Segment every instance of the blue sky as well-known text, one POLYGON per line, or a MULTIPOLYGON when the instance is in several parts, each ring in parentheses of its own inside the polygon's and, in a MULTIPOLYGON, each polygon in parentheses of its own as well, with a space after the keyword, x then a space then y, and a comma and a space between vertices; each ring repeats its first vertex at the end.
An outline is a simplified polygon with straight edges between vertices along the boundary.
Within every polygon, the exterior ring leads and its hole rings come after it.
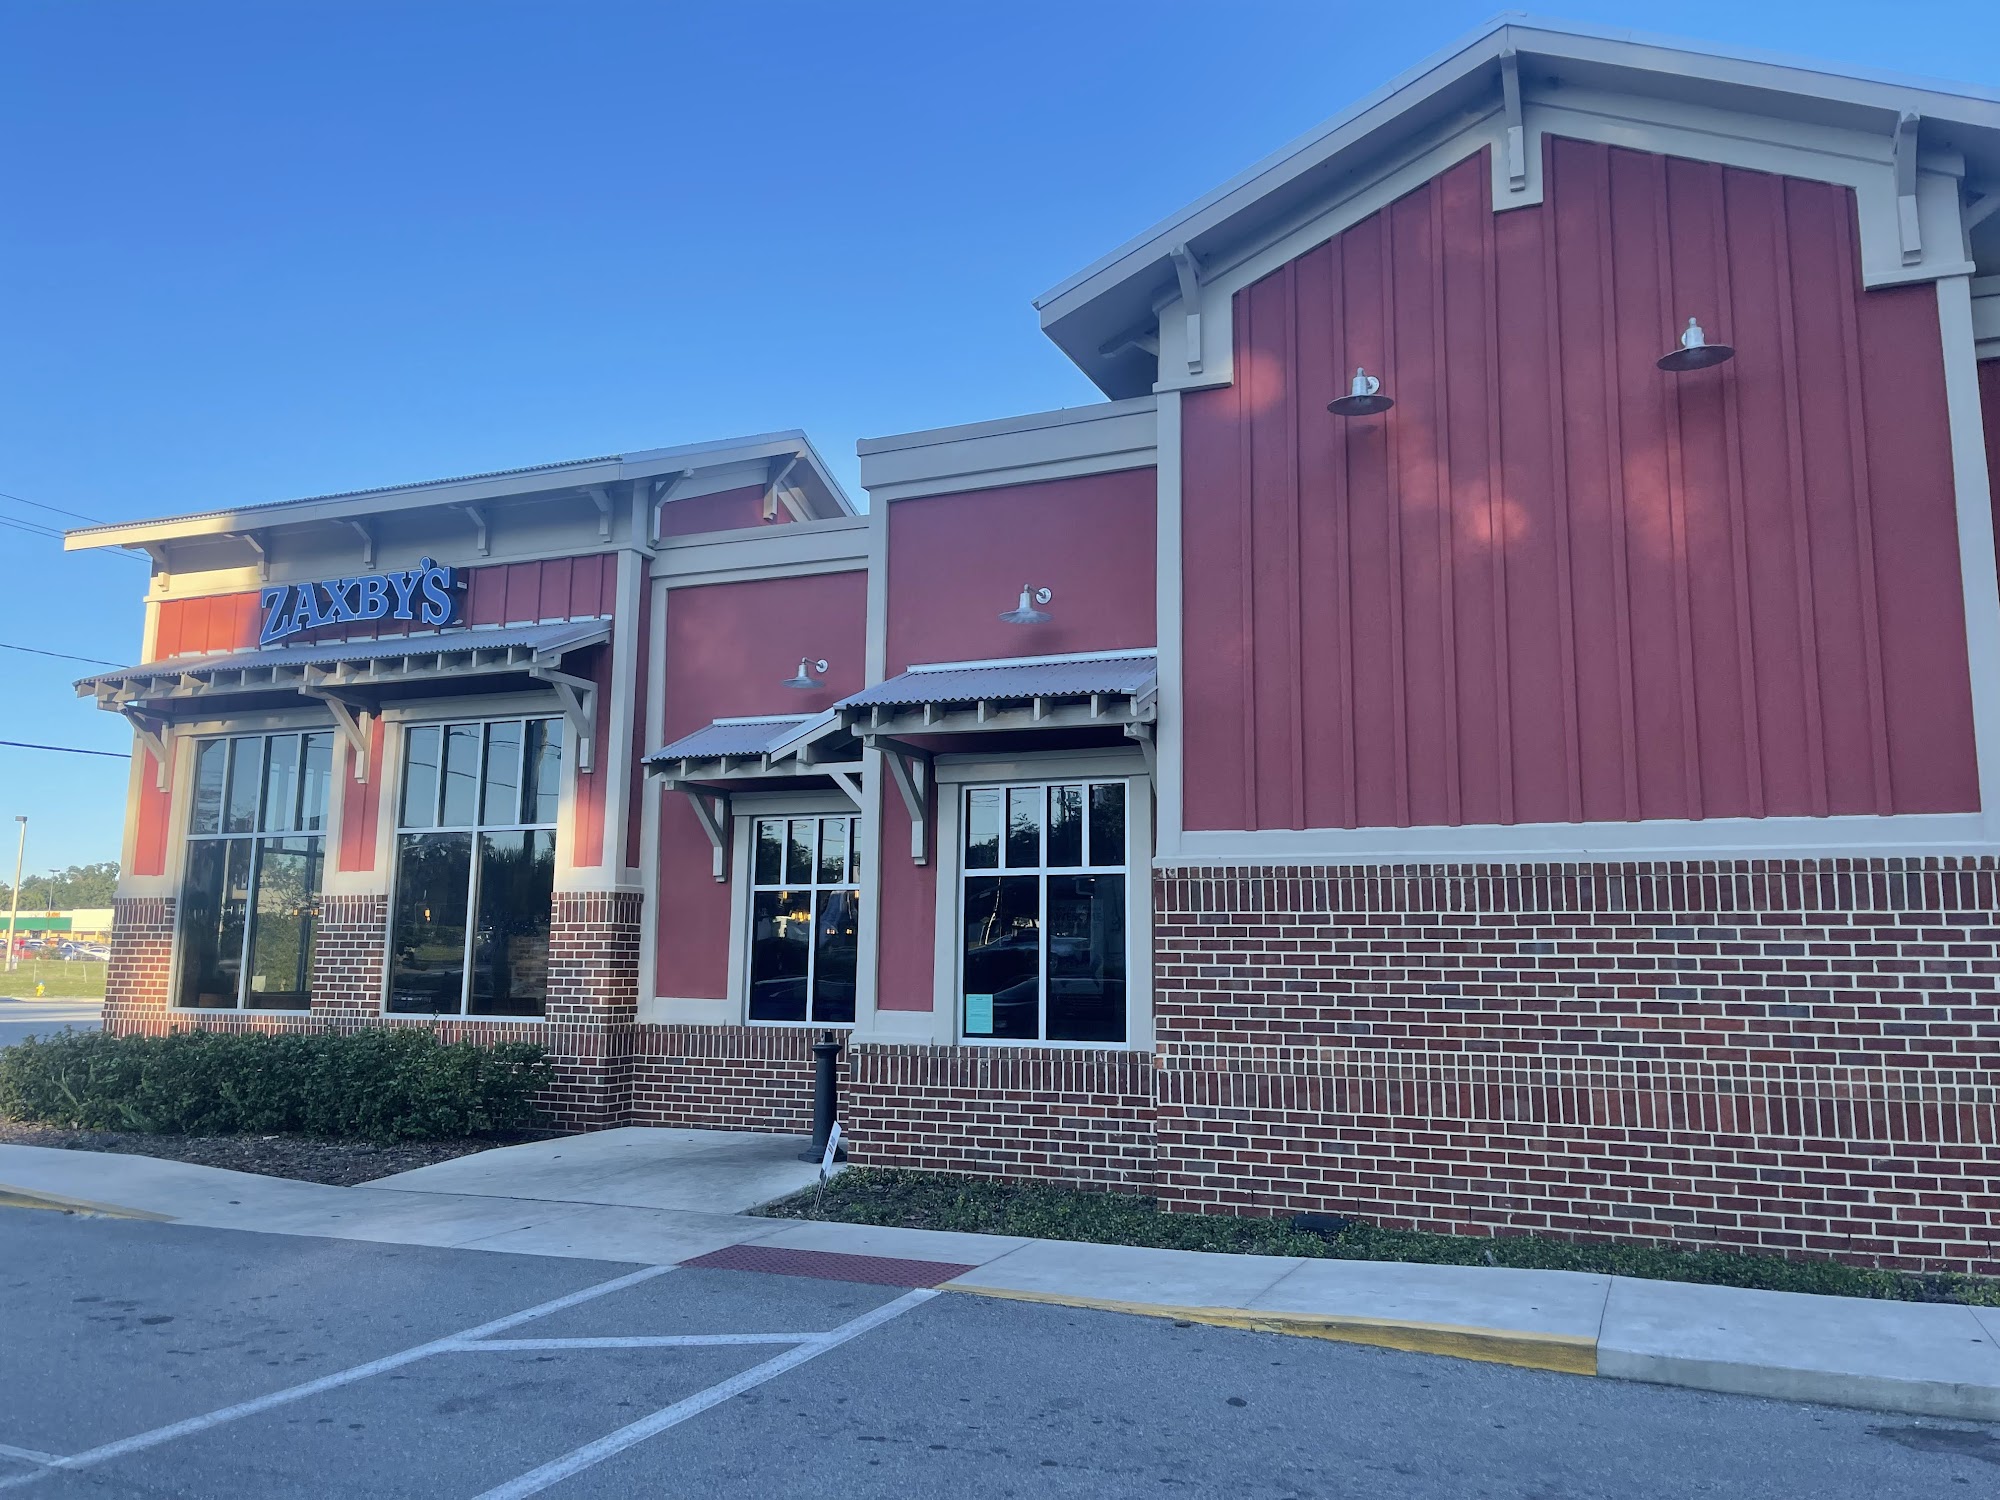
MULTIPOLYGON (((852 490, 857 438, 1085 402, 1095 392, 1037 331, 1031 297, 1492 15, 1493 5, 1068 0, 1064 3, 618 3, 614 0, 245 0, 6 0, 0 32, 0 492, 106 520, 276 499, 797 426, 807 430, 852 490)), ((2000 5, 1964 4, 1572 4, 1550 14, 2000 87, 2000 5)), ((136 654, 145 566, 116 556, 62 554, 53 543, 0 524, 0 642, 125 661, 136 654)), ((0 829, 30 813, 30 870, 118 856, 123 762, 0 748, 0 829)), ((69 691, 82 666, 0 649, 0 737, 123 751, 130 736, 69 691)), ((0 498, 0 521, 61 523, 67 518, 0 498)))

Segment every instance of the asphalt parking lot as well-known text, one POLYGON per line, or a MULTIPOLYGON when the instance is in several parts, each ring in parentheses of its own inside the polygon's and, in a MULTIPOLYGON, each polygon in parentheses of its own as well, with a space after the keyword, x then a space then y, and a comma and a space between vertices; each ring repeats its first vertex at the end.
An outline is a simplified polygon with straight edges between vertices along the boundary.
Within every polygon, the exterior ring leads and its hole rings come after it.
POLYGON ((1700 1394, 1050 1306, 797 1278, 275 1236, 0 1209, 0 1490, 35 1496, 629 1497, 658 1495, 1293 1496, 1918 1496, 1991 1493, 2000 1485, 2000 1433, 1987 1427, 1700 1394))

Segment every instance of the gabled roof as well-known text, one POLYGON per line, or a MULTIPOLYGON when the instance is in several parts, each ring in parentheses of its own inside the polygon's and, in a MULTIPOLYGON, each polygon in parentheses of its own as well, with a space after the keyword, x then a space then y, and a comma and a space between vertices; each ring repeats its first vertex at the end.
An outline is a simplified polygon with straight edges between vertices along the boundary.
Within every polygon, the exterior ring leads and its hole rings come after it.
POLYGON ((560 491, 575 491, 616 482, 766 463, 774 474, 784 467, 787 484, 801 491, 814 519, 854 516, 859 512, 802 430, 786 431, 281 501, 258 503, 165 517, 102 524, 70 530, 65 537, 65 550, 134 545, 189 537, 222 535, 316 522, 358 520, 388 511, 459 504, 560 491))
POLYGON ((1036 298, 1043 330, 1112 399, 1146 393, 1155 381, 1155 356, 1130 340, 1151 333, 1156 307, 1179 292, 1173 252, 1184 245, 1204 265, 1225 260, 1275 225, 1326 198, 1428 128, 1498 109, 1502 56, 1515 53, 1524 83, 1556 77, 1569 84, 1890 134, 1901 114, 1916 113, 1924 120, 1924 145, 1962 151, 1974 185, 2000 187, 2000 91, 1843 68, 1770 54, 1730 51, 1624 29, 1590 27, 1507 13, 1420 64, 1036 298))

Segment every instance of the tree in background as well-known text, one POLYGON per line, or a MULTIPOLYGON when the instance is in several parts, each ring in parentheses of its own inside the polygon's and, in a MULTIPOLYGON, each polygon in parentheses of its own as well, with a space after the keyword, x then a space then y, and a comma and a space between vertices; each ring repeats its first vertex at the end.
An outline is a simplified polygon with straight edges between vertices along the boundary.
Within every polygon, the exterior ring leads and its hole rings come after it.
MULTIPOLYGON (((118 862, 109 861, 82 865, 72 865, 65 870, 44 875, 24 877, 21 883, 21 910, 64 910, 80 908, 103 908, 111 906, 119 872, 118 862)), ((0 926, 4 926, 6 911, 12 901, 12 887, 0 880, 0 926)))

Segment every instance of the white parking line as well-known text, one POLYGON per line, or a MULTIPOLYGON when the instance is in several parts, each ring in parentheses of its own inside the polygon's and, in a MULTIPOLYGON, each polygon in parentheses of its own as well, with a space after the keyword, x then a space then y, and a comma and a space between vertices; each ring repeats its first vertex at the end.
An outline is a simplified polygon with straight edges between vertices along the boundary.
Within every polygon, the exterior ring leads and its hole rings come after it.
POLYGON ((47 1465, 59 1462, 58 1456, 7 1444, 0 1444, 0 1457, 14 1459, 34 1464, 47 1465))
POLYGON ((826 1337, 821 1333, 715 1333, 709 1334, 650 1336, 626 1336, 468 1341, 458 1346, 456 1352, 519 1352, 526 1351, 700 1347, 769 1344, 804 1344, 826 1337))
POLYGON ((0 1491, 34 1483, 50 1473, 92 1466, 386 1372, 442 1352, 455 1352, 467 1343, 638 1284, 676 1269, 673 1265, 646 1268, 457 1333, 304 1383, 94 1448, 78 1454, 55 1458, 35 1472, 0 1479, 0 1491))
POLYGON ((792 1369, 845 1342, 886 1323, 939 1294, 933 1289, 917 1289, 765 1362, 613 1432, 479 1496, 475 1500, 524 1500, 626 1449, 792 1369))

